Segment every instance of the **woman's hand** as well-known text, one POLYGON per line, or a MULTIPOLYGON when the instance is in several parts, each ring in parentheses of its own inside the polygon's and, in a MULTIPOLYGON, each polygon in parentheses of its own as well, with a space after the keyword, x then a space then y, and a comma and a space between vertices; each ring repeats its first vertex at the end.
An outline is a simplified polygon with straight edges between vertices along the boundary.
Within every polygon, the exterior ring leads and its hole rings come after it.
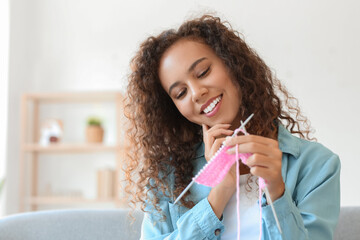
MULTIPOLYGON (((203 139, 205 146, 205 157, 208 162, 214 154, 218 151, 225 139, 233 134, 233 131, 228 129, 231 125, 229 124, 219 124, 215 125, 211 128, 203 124, 203 139)), ((221 182, 215 188, 226 191, 233 192, 236 190, 236 164, 234 164, 221 182)), ((240 164, 241 173, 249 173, 249 168, 241 163, 240 164)))
POLYGON ((217 151, 221 146, 224 141, 226 136, 231 136, 234 132, 228 128, 232 125, 230 124, 217 124, 210 128, 206 125, 202 123, 203 135, 203 139, 205 146, 205 152, 204 154, 206 159, 208 162, 211 158, 217 151))
POLYGON ((236 154, 236 145, 238 145, 238 153, 253 153, 247 160, 246 165, 250 167, 250 172, 254 175, 262 178, 266 181, 267 185, 270 195, 272 201, 276 200, 282 196, 285 190, 285 184, 284 184, 281 172, 282 158, 282 152, 279 148, 279 145, 277 141, 272 139, 260 136, 252 135, 245 135, 241 136, 237 136, 226 140, 225 144, 233 147, 228 150, 229 154, 236 154))
MULTIPOLYGON (((213 188, 211 190, 208 196, 208 201, 217 217, 220 219, 222 215, 223 211, 229 200, 235 191, 236 187, 236 175, 233 173, 235 168, 234 165, 232 168, 220 184, 213 188)), ((230 124, 217 124, 210 128, 206 125, 202 124, 203 132, 203 139, 205 146, 205 158, 208 162, 211 158, 221 146, 224 141, 226 136, 231 136, 234 132, 231 130, 229 130, 230 124)))

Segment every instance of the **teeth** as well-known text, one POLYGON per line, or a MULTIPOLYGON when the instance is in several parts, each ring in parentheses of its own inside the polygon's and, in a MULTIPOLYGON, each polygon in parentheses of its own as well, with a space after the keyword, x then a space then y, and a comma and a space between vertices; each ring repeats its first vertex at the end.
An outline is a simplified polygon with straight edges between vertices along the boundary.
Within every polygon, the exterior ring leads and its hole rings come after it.
POLYGON ((221 96, 217 97, 210 105, 209 103, 209 106, 204 109, 204 113, 208 113, 212 111, 217 104, 221 99, 221 96))

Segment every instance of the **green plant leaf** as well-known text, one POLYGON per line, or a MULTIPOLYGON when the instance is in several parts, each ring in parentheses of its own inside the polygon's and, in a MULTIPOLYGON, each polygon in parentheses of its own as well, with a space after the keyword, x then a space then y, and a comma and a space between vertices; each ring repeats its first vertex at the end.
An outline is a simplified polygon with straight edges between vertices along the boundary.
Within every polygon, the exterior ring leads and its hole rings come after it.
POLYGON ((87 124, 91 126, 101 126, 102 122, 100 118, 94 117, 89 117, 87 121, 87 124))

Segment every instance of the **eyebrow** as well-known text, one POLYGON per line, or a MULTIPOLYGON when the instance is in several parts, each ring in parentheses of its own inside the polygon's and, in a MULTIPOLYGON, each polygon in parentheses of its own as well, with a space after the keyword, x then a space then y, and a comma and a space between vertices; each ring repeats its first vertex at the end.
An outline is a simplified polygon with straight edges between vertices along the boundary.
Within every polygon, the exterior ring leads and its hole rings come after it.
MULTIPOLYGON (((201 58, 192 63, 193 64, 189 67, 188 72, 188 73, 192 72, 197 65, 202 61, 206 59, 206 57, 202 57, 204 58, 201 58)), ((180 84, 180 83, 181 82, 177 81, 176 82, 172 84, 169 88, 168 93, 170 95, 173 88, 174 88, 180 84)))

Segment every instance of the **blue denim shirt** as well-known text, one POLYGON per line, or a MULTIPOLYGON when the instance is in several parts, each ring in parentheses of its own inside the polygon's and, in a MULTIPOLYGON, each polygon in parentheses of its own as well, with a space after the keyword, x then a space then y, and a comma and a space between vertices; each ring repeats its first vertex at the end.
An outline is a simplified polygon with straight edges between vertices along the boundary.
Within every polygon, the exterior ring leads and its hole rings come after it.
MULTIPOLYGON (((270 205, 266 205, 265 195, 262 200, 262 227, 263 231, 262 239, 297 239, 295 240, 306 239, 326 240, 333 239, 333 233, 337 223, 340 209, 340 162, 339 157, 321 144, 304 140, 294 136, 283 126, 279 124, 278 140, 280 149, 283 153, 282 160, 282 176, 285 183, 285 191, 282 197, 276 200, 274 204, 283 233, 279 233, 270 205)), ((222 222, 215 215, 207 199, 211 188, 195 183, 191 188, 191 199, 197 204, 190 209, 172 203, 171 199, 161 196, 159 202, 162 213, 166 216, 166 220, 162 220, 155 210, 148 206, 143 221, 141 239, 147 240, 164 239, 189 239, 193 240, 210 239, 221 239, 222 232, 226 230, 222 222)), ((193 161, 194 167, 194 176, 206 163, 204 156, 204 143, 197 148, 196 157, 193 161)), ((173 177, 169 176, 169 182, 173 183, 173 177)))

